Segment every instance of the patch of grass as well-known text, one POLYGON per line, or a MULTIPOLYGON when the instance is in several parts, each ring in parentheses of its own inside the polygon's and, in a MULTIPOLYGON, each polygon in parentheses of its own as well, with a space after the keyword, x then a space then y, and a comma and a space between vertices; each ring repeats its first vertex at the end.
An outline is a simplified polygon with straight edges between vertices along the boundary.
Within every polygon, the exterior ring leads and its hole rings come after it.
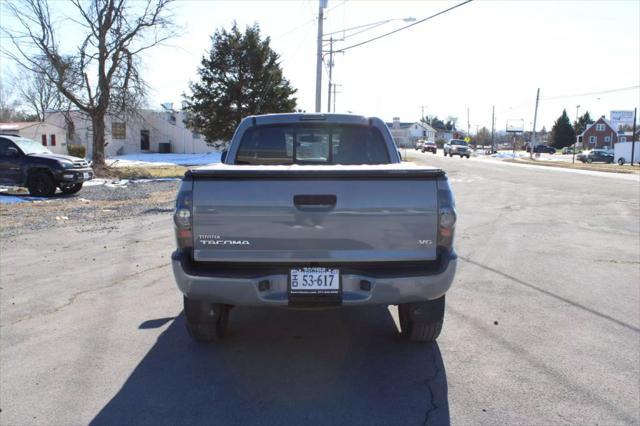
POLYGON ((578 161, 574 164, 566 162, 556 161, 545 161, 533 160, 526 158, 522 158, 518 159, 507 159, 502 161, 505 161, 515 163, 519 163, 532 164, 540 166, 565 168, 572 169, 596 171, 629 174, 640 174, 640 168, 634 167, 627 165, 621 166, 616 164, 592 163, 591 164, 578 162, 578 161))
POLYGON ((107 178, 134 179, 174 178, 182 178, 188 169, 187 167, 181 166, 151 166, 147 167, 111 167, 96 169, 95 172, 98 177, 107 178))

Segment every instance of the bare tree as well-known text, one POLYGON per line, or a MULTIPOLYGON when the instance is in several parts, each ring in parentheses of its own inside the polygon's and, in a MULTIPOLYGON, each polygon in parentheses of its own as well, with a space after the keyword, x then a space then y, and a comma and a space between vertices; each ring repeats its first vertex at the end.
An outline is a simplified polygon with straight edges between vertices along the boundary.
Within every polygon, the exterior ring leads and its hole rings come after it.
POLYGON ((15 0, 7 5, 8 10, 18 24, 18 29, 3 29, 4 35, 13 42, 13 50, 5 50, 5 54, 13 59, 23 67, 43 76, 72 104, 91 118, 93 138, 93 161, 96 166, 104 166, 105 128, 106 113, 126 111, 138 105, 145 93, 145 83, 139 71, 139 54, 173 36, 172 21, 168 7, 172 0, 146 0, 142 2, 127 0, 71 0, 78 16, 66 17, 65 26, 74 23, 84 32, 72 54, 61 48, 57 30, 47 0, 15 0))
MULTIPOLYGON (((35 116, 38 121, 44 121, 46 111, 61 109, 62 105, 69 102, 61 96, 54 83, 49 80, 45 74, 32 71, 28 69, 22 69, 18 76, 14 81, 14 86, 22 105, 28 109, 35 116)), ((42 59, 42 66, 46 68, 48 61, 42 59)))
POLYGON ((7 84, 6 79, 7 73, 4 74, 0 76, 0 122, 24 121, 31 118, 20 109, 20 103, 13 94, 13 84, 7 84))

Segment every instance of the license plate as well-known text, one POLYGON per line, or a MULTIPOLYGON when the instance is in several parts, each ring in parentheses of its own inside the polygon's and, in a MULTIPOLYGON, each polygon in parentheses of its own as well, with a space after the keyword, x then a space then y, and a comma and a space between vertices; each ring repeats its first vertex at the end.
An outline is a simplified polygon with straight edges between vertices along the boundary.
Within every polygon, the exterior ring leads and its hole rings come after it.
POLYGON ((90 177, 90 173, 86 172, 83 173, 83 178, 85 179, 89 179, 90 177))
POLYGON ((340 277, 339 270, 326 268, 317 267, 315 268, 307 268, 291 269, 290 274, 290 294, 338 294, 340 289, 340 277))

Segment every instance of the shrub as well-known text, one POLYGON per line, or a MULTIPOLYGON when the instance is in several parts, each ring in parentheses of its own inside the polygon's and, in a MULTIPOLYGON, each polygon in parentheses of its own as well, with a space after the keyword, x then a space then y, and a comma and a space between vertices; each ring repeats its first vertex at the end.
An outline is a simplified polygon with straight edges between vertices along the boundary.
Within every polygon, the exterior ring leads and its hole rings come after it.
POLYGON ((82 145, 74 144, 68 144, 67 148, 69 155, 82 158, 85 158, 86 152, 86 147, 82 145))

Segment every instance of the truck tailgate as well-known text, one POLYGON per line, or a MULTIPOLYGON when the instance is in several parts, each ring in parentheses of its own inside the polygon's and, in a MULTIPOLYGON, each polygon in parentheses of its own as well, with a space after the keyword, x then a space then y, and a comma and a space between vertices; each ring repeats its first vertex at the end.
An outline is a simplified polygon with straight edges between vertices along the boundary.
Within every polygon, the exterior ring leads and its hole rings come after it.
POLYGON ((349 168, 279 168, 265 169, 228 166, 210 170, 190 171, 186 178, 193 180, 193 210, 194 260, 210 262, 348 262, 434 260, 436 256, 437 226, 437 191, 436 178, 443 173, 436 169, 402 169, 397 167, 349 168))

